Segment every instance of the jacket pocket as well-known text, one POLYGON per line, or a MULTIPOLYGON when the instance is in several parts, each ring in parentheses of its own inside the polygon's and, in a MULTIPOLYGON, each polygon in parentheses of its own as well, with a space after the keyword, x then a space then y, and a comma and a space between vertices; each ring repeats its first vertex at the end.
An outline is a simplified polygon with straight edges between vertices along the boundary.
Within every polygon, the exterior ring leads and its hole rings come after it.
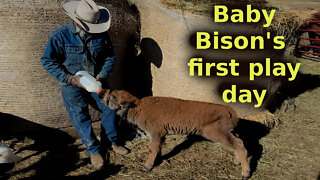
POLYGON ((93 57, 97 60, 98 59, 102 58, 104 53, 103 50, 103 46, 100 44, 96 44, 91 46, 92 50, 93 57))
POLYGON ((67 44, 65 46, 65 50, 67 54, 70 53, 74 53, 79 54, 83 53, 83 46, 81 45, 67 44))
POLYGON ((63 63, 65 67, 71 74, 75 74, 77 71, 81 70, 81 59, 83 59, 83 46, 81 45, 67 44, 65 45, 66 57, 65 62, 63 63))

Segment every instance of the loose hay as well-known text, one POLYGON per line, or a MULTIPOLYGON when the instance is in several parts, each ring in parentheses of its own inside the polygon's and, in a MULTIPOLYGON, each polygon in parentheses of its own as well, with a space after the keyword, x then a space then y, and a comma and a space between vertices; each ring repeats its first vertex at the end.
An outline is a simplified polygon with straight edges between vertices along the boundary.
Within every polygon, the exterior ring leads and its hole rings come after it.
MULTIPOLYGON (((148 153, 148 139, 140 139, 126 142, 126 146, 133 151, 126 156, 123 156, 110 152, 109 165, 101 172, 95 172, 89 163, 85 148, 79 140, 68 145, 62 144, 57 144, 44 141, 37 145, 33 139, 15 138, 10 138, 4 142, 13 147, 19 156, 23 157, 22 162, 18 164, 14 171, 12 179, 33 178, 37 177, 41 179, 53 178, 60 179, 67 176, 77 179, 81 178, 104 179, 173 179, 237 179, 240 173, 240 169, 232 163, 233 155, 231 151, 217 143, 213 143, 200 139, 196 142, 191 140, 184 143, 186 136, 168 136, 166 143, 163 147, 163 151, 164 159, 150 173, 145 173, 141 171, 145 159, 148 153)), ((304 93, 294 99, 296 107, 295 110, 286 112, 279 110, 274 114, 281 119, 281 124, 272 129, 270 133, 259 141, 263 148, 263 152, 261 157, 258 161, 257 169, 253 174, 252 179, 316 179, 319 174, 320 150, 319 152, 320 143, 319 139, 320 123, 319 116, 320 88, 315 89, 304 93)), ((316 74, 320 75, 320 64, 307 61, 302 61, 302 73, 316 74)))
POLYGON ((280 121, 279 120, 275 115, 271 113, 267 110, 264 111, 259 113, 254 114, 244 117, 244 119, 261 123, 265 125, 270 128, 272 128, 279 125, 280 121))
POLYGON ((285 41, 289 43, 294 43, 294 39, 296 35, 297 30, 309 20, 313 18, 314 14, 319 13, 319 9, 314 9, 288 8, 283 2, 282 4, 277 1, 273 0, 240 0, 242 1, 234 0, 229 1, 217 0, 163 0, 158 0, 166 7, 172 9, 176 9, 192 13, 211 17, 212 15, 214 5, 221 5, 221 4, 233 6, 238 7, 242 4, 243 5, 250 4, 262 9, 262 8, 271 9, 275 9, 277 10, 270 26, 266 29, 261 27, 261 30, 275 32, 277 35, 285 37, 285 41))

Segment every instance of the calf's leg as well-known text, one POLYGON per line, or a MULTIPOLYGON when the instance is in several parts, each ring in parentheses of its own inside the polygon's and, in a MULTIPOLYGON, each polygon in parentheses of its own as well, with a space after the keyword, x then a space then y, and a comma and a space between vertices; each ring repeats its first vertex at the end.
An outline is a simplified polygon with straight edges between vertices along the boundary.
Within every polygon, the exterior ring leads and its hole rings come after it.
POLYGON ((234 143, 233 147, 234 146, 235 157, 236 161, 240 161, 241 163, 242 171, 242 175, 244 178, 248 178, 250 175, 250 166, 247 155, 247 150, 245 148, 242 140, 236 137, 231 133, 228 136, 228 141, 232 141, 234 143))
POLYGON ((234 150, 236 162, 238 159, 241 163, 242 171, 241 175, 242 175, 244 179, 248 178, 250 175, 250 167, 249 162, 247 156, 247 151, 244 146, 242 140, 236 137, 230 132, 223 132, 219 129, 218 129, 213 126, 209 127, 204 128, 202 135, 206 138, 213 141, 219 142, 230 148, 234 150))
POLYGON ((144 167, 143 170, 147 172, 151 170, 154 164, 155 160, 157 156, 161 150, 160 148, 161 142, 161 137, 159 136, 152 136, 151 139, 149 147, 149 153, 148 158, 144 167))

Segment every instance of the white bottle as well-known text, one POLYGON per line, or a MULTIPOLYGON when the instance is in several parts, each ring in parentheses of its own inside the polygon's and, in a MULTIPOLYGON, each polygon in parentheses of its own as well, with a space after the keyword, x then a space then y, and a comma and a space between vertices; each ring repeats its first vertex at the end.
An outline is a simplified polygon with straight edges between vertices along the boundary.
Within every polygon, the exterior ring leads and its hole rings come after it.
POLYGON ((18 156, 14 154, 12 150, 5 144, 4 143, 0 143, 0 164, 11 163, 17 164, 16 163, 21 160, 21 157, 18 156))
POLYGON ((82 75, 79 79, 79 83, 83 86, 84 86, 87 91, 90 92, 96 92, 98 95, 101 90, 102 90, 102 86, 101 82, 98 81, 93 77, 85 71, 80 71, 75 74, 77 75, 82 75))

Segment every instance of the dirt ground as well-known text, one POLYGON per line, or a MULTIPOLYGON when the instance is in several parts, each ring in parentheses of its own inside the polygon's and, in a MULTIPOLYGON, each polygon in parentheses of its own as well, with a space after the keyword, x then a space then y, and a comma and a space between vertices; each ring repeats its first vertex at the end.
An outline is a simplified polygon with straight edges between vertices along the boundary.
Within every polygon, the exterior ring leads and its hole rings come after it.
MULTIPOLYGON (((233 152, 218 143, 213 143, 197 137, 175 136, 169 136, 163 149, 163 156, 157 163, 156 167, 149 173, 142 172, 141 169, 148 153, 148 139, 139 139, 125 142, 131 153, 126 156, 122 156, 109 151, 109 161, 104 170, 94 171, 85 152, 85 148, 79 140, 73 140, 67 135, 63 133, 48 132, 43 134, 11 137, 4 141, 23 159, 15 168, 11 179, 130 179, 239 179, 241 171, 239 167, 233 164, 233 152)), ((319 139, 320 131, 320 120, 319 101, 320 87, 307 91, 290 100, 291 104, 287 113, 282 109, 274 113, 282 122, 270 131, 260 124, 244 120, 240 121, 238 132, 248 150, 251 159, 252 179, 319 179, 320 171, 320 143, 319 139)), ((318 77, 320 73, 320 63, 301 59, 301 73, 318 77)), ((305 82, 318 84, 318 82, 305 82)))

